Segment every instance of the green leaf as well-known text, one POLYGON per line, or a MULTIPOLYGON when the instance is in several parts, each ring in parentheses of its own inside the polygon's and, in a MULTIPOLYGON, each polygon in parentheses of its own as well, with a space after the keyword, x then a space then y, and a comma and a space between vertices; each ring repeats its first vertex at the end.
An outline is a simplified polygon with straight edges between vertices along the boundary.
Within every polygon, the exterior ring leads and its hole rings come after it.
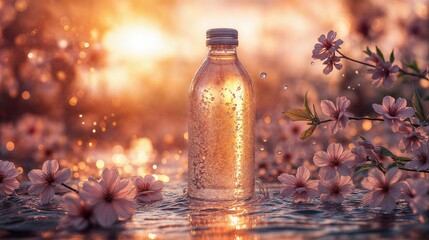
POLYGON ((380 146, 379 145, 380 149, 379 154, 382 155, 390 157, 395 160, 395 162, 399 164, 403 164, 403 162, 407 162, 411 161, 411 159, 406 157, 402 157, 394 155, 391 151, 384 147, 380 146))
POLYGON ((362 172, 362 171, 366 171, 373 167, 372 164, 366 164, 355 168, 355 173, 362 172))
POLYGON ((311 127, 309 128, 301 134, 300 138, 303 140, 304 140, 310 137, 313 133, 317 126, 318 125, 311 125, 311 127))
POLYGON ((426 121, 426 117, 427 115, 425 110, 421 101, 421 99, 416 89, 414 89, 414 91, 412 101, 413 106, 415 110, 415 116, 421 121, 426 121))
POLYGON ((385 61, 385 59, 383 54, 380 49, 376 46, 376 52, 379 57, 383 60, 384 63, 385 61))
POLYGON ((307 91, 304 98, 304 106, 308 114, 308 117, 309 115, 312 120, 313 116, 313 115, 310 108, 309 109, 308 101, 307 97, 308 91, 307 91))
POLYGON ((421 72, 417 64, 417 61, 416 60, 412 60, 414 61, 410 64, 406 64, 407 67, 411 69, 417 73, 421 74, 419 73, 421 72))
POLYGON ((312 121, 312 117, 308 115, 308 112, 304 109, 291 109, 283 113, 291 120, 294 121, 312 121))
POLYGON ((365 51, 362 51, 369 56, 373 55, 372 54, 372 51, 370 50, 368 46, 367 47, 365 51))
POLYGON ((392 52, 390 54, 390 62, 393 63, 395 59, 394 54, 394 50, 392 50, 392 52))
POLYGON ((319 120, 318 115, 316 111, 314 103, 313 105, 314 117, 317 121, 318 118, 319 120))

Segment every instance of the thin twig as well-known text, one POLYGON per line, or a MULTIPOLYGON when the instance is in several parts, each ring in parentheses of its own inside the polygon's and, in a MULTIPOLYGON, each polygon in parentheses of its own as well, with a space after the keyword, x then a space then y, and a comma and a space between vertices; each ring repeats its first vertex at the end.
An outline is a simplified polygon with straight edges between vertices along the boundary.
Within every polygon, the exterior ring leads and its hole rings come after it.
POLYGON ((61 185, 69 189, 70 190, 76 192, 74 193, 79 193, 78 190, 75 189, 63 183, 61 183, 61 185))
POLYGON ((353 59, 348 57, 342 53, 338 50, 337 51, 341 56, 341 58, 344 58, 350 61, 358 63, 364 65, 375 68, 377 66, 368 63, 353 59))

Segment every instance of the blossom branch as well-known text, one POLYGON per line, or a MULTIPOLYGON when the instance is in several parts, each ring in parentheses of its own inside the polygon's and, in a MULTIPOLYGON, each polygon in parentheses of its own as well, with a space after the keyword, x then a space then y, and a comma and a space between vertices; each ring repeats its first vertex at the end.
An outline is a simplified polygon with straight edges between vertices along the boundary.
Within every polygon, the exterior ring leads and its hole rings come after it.
POLYGON ((367 63, 357 60, 353 59, 349 57, 348 57, 342 53, 338 50, 335 51, 341 55, 340 59, 341 58, 343 58, 353 62, 357 63, 371 67, 375 68, 377 66, 367 63))
MULTIPOLYGON (((379 118, 363 117, 349 117, 350 120, 358 120, 356 121, 362 120, 379 121, 384 121, 384 119, 379 118)), ((315 122, 313 123, 317 125, 318 125, 329 122, 334 121, 334 119, 325 119, 327 120, 323 120, 315 122)))

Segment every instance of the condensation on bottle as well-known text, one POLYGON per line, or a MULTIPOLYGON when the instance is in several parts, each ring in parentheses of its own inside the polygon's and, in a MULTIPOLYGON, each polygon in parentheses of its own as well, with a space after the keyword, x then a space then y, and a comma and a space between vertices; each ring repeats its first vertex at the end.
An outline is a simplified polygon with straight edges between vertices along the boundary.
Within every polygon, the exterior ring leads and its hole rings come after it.
POLYGON ((251 79, 237 57, 238 33, 235 29, 217 28, 206 31, 206 43, 209 51, 207 57, 196 74, 191 84, 189 94, 189 121, 188 125, 189 135, 188 176, 188 197, 206 200, 232 200, 249 198, 254 195, 255 181, 254 171, 255 163, 255 101, 251 79))

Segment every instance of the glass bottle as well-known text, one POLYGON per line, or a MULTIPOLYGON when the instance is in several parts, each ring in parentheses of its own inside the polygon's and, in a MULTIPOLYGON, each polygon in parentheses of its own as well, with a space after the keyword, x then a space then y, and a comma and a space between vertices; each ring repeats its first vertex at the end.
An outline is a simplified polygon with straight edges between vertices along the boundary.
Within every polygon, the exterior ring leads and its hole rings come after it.
POLYGON ((216 28, 208 30, 206 34, 206 44, 209 50, 208 55, 192 81, 189 93, 189 120, 188 124, 189 136, 188 177, 188 195, 192 198, 207 200, 232 200, 250 198, 254 193, 255 181, 254 174, 255 162, 254 158, 255 134, 255 101, 251 79, 237 57, 238 33, 235 29, 216 28))

